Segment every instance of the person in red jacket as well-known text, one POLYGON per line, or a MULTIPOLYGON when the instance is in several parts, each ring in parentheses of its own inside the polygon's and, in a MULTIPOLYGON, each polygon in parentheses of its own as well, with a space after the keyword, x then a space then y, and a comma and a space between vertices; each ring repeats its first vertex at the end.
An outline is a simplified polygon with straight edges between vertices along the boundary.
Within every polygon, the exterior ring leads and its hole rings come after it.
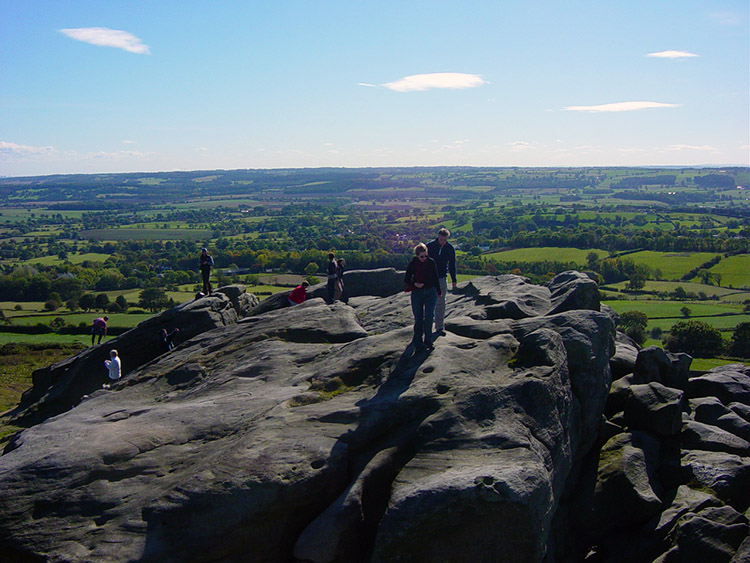
POLYGON ((441 292, 436 263, 433 259, 429 257, 427 248, 422 242, 414 248, 415 256, 409 264, 405 274, 406 291, 411 293, 411 303, 414 316, 414 334, 411 344, 415 347, 416 351, 420 351, 424 348, 432 349, 433 345, 432 325, 436 301, 441 292))
POLYGON ((291 306, 300 304, 304 302, 306 298, 306 289, 309 285, 308 281, 303 281, 301 285, 297 286, 290 294, 288 298, 289 304, 291 306))

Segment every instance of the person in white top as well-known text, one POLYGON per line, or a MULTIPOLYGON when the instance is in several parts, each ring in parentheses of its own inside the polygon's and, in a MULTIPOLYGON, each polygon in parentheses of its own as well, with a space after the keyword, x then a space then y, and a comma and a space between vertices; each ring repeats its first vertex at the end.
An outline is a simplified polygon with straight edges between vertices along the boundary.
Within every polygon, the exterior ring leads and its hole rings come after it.
MULTIPOLYGON (((121 362, 117 350, 112 349, 114 350, 110 350, 110 359, 104 362, 106 367, 108 371, 108 376, 110 380, 115 381, 119 380, 121 376, 121 362)), ((107 389, 110 387, 109 384, 105 384, 103 387, 107 389)))

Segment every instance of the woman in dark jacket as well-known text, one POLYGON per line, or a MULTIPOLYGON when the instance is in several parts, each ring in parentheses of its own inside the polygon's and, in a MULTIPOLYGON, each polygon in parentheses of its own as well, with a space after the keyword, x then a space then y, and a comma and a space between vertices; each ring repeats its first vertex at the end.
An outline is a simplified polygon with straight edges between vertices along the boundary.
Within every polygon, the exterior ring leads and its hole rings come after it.
POLYGON ((414 335, 412 343, 418 350, 423 347, 432 348, 433 342, 432 328, 435 304, 440 291, 437 268, 434 260, 428 256, 427 247, 421 242, 414 248, 415 256, 408 265, 405 276, 406 291, 411 293, 411 303, 414 316, 414 335))

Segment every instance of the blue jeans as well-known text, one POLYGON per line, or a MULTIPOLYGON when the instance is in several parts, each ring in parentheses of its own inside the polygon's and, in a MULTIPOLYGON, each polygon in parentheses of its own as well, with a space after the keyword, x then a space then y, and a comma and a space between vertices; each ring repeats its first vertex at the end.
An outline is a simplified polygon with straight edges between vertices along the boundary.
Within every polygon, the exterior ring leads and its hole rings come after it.
POLYGON ((424 343, 429 345, 432 341, 432 328, 435 306, 437 299, 437 288, 428 288, 426 289, 416 289, 411 292, 411 303, 415 321, 413 343, 418 344, 424 343))

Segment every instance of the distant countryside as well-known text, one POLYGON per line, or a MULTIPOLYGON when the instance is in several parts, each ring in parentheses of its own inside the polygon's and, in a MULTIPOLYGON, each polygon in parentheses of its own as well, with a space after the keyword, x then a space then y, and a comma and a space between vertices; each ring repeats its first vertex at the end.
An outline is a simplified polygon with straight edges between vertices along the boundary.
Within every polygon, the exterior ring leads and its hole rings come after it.
POLYGON ((106 312, 112 338, 159 311, 194 298, 200 287, 196 264, 201 246, 209 247, 216 263, 214 285, 242 283, 261 298, 322 274, 329 250, 346 259, 347 269, 388 267, 405 268, 415 242, 431 240, 442 225, 451 229, 462 281, 480 275, 518 274, 540 283, 567 269, 584 270, 599 281, 602 301, 623 316, 623 328, 642 345, 655 344, 696 356, 693 369, 704 369, 723 362, 750 362, 750 168, 411 168, 233 170, 132 174, 70 175, 0 179, 0 351, 22 363, 32 354, 48 364, 50 350, 67 355, 90 343, 90 321, 106 312))

